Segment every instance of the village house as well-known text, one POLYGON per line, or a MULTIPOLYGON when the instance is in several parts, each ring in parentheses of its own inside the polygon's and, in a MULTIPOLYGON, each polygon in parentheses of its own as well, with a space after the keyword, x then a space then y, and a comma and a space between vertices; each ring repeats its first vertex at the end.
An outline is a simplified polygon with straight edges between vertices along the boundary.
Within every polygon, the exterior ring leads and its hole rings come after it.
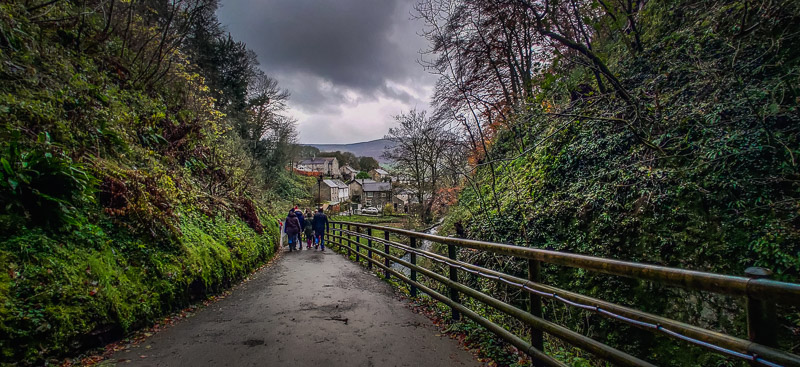
POLYGON ((387 182, 373 182, 371 183, 364 183, 362 187, 363 195, 362 202, 368 207, 376 207, 382 210, 385 205, 392 202, 392 190, 391 183, 387 182))
POLYGON ((332 180, 326 179, 318 182, 314 189, 315 189, 314 196, 319 195, 319 201, 322 202, 337 203, 340 201, 339 197, 340 187, 332 180))
POLYGON ((304 169, 320 173, 323 175, 333 177, 340 177, 341 173, 338 161, 335 157, 316 157, 314 158, 303 159, 296 163, 296 168, 302 167, 304 169))
POLYGON ((340 202, 344 202, 350 200, 350 190, 349 186, 342 181, 334 178, 333 183, 337 185, 338 191, 338 201, 340 202))
POLYGON ((348 181, 355 178, 359 171, 355 169, 348 165, 347 165, 340 167, 340 173, 342 180, 348 181))
POLYGON ((369 171, 369 174, 372 179, 377 182, 382 182, 388 179, 390 179, 390 176, 388 172, 381 168, 377 168, 369 171))
POLYGON ((392 199, 392 202, 396 211, 401 212, 407 213, 411 204, 417 202, 416 194, 412 190, 405 188, 395 189, 392 199))
POLYGON ((408 205, 412 203, 412 201, 416 202, 416 196, 413 190, 405 188, 399 188, 394 191, 393 202, 400 205, 408 205))
POLYGON ((349 188, 351 201, 357 203, 363 203, 363 184, 368 183, 374 183, 375 181, 371 179, 355 179, 348 182, 349 188))

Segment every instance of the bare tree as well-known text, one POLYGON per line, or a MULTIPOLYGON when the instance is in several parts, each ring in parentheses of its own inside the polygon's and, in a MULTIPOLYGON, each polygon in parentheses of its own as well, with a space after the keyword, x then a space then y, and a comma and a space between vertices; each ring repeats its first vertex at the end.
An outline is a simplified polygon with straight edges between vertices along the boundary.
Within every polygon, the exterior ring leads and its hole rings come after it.
POLYGON ((429 118, 424 111, 411 110, 406 114, 404 113, 394 117, 397 123, 396 127, 390 129, 386 138, 396 143, 394 148, 384 153, 385 157, 396 162, 399 169, 411 178, 417 198, 423 207, 422 213, 423 219, 427 220, 431 219, 431 208, 441 186, 441 180, 446 168, 448 150, 452 147, 456 137, 449 130, 445 121, 441 119, 429 118))
POLYGON ((508 124, 513 121, 510 116, 534 95, 532 76, 537 65, 547 60, 549 54, 541 46, 541 37, 537 35, 521 4, 505 1, 473 0, 424 0, 416 5, 417 16, 425 22, 426 28, 423 34, 432 45, 427 54, 434 58, 422 63, 430 71, 439 76, 433 100, 436 107, 436 117, 458 123, 468 139, 476 162, 488 161, 491 192, 495 209, 500 210, 497 191, 496 167, 488 145, 499 124, 515 132, 521 151, 523 143, 522 134, 508 124))
POLYGON ((279 88, 277 80, 258 70, 252 78, 249 84, 248 98, 249 110, 249 118, 247 124, 243 127, 242 136, 246 136, 253 140, 257 141, 261 139, 271 130, 275 129, 276 116, 285 111, 287 102, 290 96, 288 90, 279 88))
POLYGON ((248 117, 239 123, 239 134, 243 139, 252 158, 251 170, 259 166, 267 171, 266 182, 273 176, 276 170, 282 169, 292 155, 292 150, 297 139, 296 120, 283 115, 290 94, 287 90, 279 88, 277 81, 259 70, 254 73, 249 85, 248 98, 248 117))

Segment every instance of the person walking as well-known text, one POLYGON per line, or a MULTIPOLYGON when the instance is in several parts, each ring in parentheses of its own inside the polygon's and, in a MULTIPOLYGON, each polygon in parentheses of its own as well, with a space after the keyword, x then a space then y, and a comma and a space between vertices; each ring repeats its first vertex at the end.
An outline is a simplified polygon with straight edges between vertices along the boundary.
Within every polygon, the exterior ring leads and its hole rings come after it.
POLYGON ((300 211, 297 206, 294 209, 299 223, 300 225, 298 235, 298 239, 297 250, 302 250, 302 234, 304 230, 306 221, 303 214, 301 209, 300 211))
POLYGON ((307 245, 307 249, 311 249, 312 243, 314 242, 313 235, 314 232, 313 227, 313 219, 311 211, 307 209, 306 211, 305 218, 306 218, 304 226, 304 232, 307 245))
POLYGON ((279 248, 282 248, 285 234, 284 222, 278 219, 279 231, 279 248))
POLYGON ((301 230, 301 225, 293 208, 289 213, 285 221, 285 232, 287 235, 289 247, 289 251, 292 252, 299 243, 299 234, 301 230))
POLYGON ((313 219, 314 235, 320 248, 320 251, 324 251, 324 235, 328 228, 328 220, 327 216, 323 212, 323 208, 319 207, 318 211, 319 212, 315 214, 313 219))

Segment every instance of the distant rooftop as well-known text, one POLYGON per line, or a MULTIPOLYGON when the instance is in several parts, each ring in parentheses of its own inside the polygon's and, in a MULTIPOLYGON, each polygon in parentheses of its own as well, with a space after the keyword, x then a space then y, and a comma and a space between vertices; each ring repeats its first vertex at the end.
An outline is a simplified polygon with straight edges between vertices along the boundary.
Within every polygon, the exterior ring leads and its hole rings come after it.
POLYGON ((386 191, 390 191, 392 190, 391 185, 391 183, 385 182, 372 182, 370 183, 364 183, 363 186, 363 191, 367 192, 386 191))
POLYGON ((371 179, 355 179, 349 182, 350 183, 356 182, 361 185, 362 185, 366 183, 374 183, 375 181, 371 179))
POLYGON ((381 175, 386 175, 390 174, 386 171, 380 168, 375 169, 376 172, 381 175))
POLYGON ((348 188, 349 186, 342 181, 337 179, 333 179, 335 180, 330 180, 339 188, 348 188))
POLYGON ((336 158, 334 157, 317 157, 313 158, 309 158, 303 159, 298 162, 299 165, 323 164, 333 161, 336 158))

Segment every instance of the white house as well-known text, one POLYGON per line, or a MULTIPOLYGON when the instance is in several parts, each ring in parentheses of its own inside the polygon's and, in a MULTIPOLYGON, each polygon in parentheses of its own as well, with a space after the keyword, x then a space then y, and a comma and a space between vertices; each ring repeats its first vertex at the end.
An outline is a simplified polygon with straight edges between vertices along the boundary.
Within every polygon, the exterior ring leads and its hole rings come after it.
POLYGON ((339 193, 340 189, 338 185, 333 181, 335 180, 326 179, 321 181, 321 185, 317 188, 320 197, 320 201, 327 201, 333 203, 339 203, 339 193))
POLYGON ((342 181, 337 179, 331 181, 336 184, 336 185, 338 189, 338 196, 339 202, 342 202, 350 200, 350 189, 349 185, 348 185, 342 181))

